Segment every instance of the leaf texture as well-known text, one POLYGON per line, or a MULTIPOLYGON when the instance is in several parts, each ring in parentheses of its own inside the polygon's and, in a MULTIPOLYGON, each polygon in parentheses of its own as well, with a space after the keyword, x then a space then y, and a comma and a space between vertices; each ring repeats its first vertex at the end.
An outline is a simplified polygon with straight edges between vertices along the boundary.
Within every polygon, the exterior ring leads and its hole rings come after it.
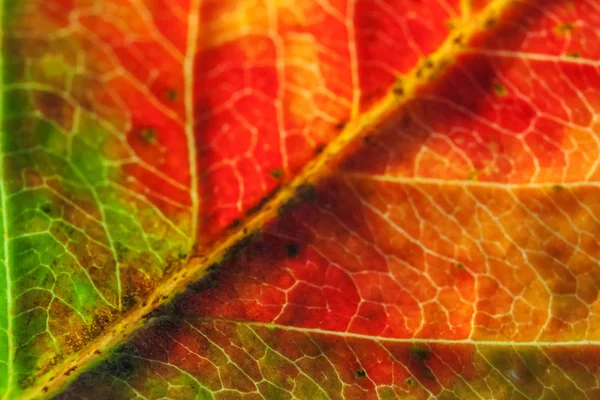
POLYGON ((141 317, 222 257, 226 249, 276 212, 270 203, 285 204, 305 179, 317 179, 333 153, 344 153, 348 140, 379 119, 381 109, 400 74, 415 70, 414 66, 449 37, 449 29, 467 25, 478 11, 456 1, 409 3, 402 1, 238 1, 6 0, 2 2, 2 77, 1 196, 2 226, 0 306, 0 391, 5 398, 41 396, 77 374, 88 362, 135 329, 141 317))
POLYGON ((598 325, 598 239, 600 198, 597 184, 599 145, 596 120, 600 79, 597 40, 600 9, 593 1, 512 2, 504 14, 484 20, 486 28, 467 41, 465 50, 391 116, 354 147, 334 174, 306 191, 305 201, 288 210, 208 277, 191 286, 186 293, 152 315, 138 332, 97 366, 83 374, 59 399, 102 396, 121 398, 376 399, 594 399, 600 397, 598 361, 599 330, 598 325))

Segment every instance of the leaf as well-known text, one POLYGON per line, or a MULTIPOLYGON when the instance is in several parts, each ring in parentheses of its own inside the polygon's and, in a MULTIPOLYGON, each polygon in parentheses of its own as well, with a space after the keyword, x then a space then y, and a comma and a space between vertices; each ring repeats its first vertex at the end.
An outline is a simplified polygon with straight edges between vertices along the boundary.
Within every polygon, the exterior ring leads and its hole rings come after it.
POLYGON ((2 231, 0 308, 0 391, 5 398, 36 397, 51 393, 140 325, 140 319, 238 248, 233 246, 307 193, 308 184, 330 173, 358 136, 401 104, 390 92, 398 74, 407 74, 405 97, 436 70, 429 68, 416 80, 414 65, 448 39, 476 28, 475 8, 462 21, 458 2, 421 4, 357 2, 227 1, 9 0, 2 2, 3 86, 0 205, 2 231), (448 22, 456 29, 448 37, 448 22))
POLYGON ((89 396, 119 398, 317 398, 562 399, 594 399, 598 397, 598 258, 598 130, 596 124, 599 77, 595 28, 600 12, 593 2, 532 2, 512 2, 501 16, 483 19, 485 30, 475 33, 464 52, 427 86, 419 86, 399 110, 356 145, 333 175, 319 182, 306 201, 296 204, 237 254, 159 311, 124 345, 78 379, 59 399, 89 396))

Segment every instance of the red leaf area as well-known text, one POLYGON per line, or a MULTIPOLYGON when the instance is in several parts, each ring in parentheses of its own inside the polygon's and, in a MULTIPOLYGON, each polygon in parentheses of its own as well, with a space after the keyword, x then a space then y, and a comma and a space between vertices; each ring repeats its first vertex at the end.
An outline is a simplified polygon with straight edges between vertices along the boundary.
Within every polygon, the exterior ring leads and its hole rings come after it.
MULTIPOLYGON (((489 22, 488 30, 478 35, 438 82, 426 88, 352 154, 333 178, 319 184, 308 200, 280 218, 208 278, 195 285, 123 349, 141 361, 128 386, 146 394, 148 380, 159 376, 169 381, 184 371, 200 386, 224 398, 269 398, 275 391, 283 398, 503 398, 598 399, 598 318, 600 314, 598 258, 600 195, 597 184, 599 145, 596 121, 600 75, 595 61, 600 55, 599 35, 600 9, 592 2, 555 2, 514 6, 499 20, 489 22)), ((161 394, 189 396, 200 389, 161 386, 161 394)), ((90 376, 105 382, 114 372, 104 367, 90 376)), ((369 82, 364 69, 360 82, 369 82)))
POLYGON ((50 32, 62 28, 71 30, 71 37, 85 48, 90 71, 102 76, 101 82, 77 82, 87 91, 73 96, 92 97, 96 113, 130 134, 126 138, 139 157, 124 168, 131 185, 161 207, 175 213, 182 207, 199 206, 201 241, 212 241, 223 228, 243 216, 246 211, 292 176, 330 141, 351 118, 386 93, 398 73, 406 72, 423 56, 434 50, 449 33, 443 21, 459 18, 458 2, 359 1, 349 8, 347 1, 201 1, 193 0, 132 2, 126 6, 122 0, 109 0, 95 6, 89 1, 62 0, 41 3, 39 14, 47 17, 43 23, 50 32))

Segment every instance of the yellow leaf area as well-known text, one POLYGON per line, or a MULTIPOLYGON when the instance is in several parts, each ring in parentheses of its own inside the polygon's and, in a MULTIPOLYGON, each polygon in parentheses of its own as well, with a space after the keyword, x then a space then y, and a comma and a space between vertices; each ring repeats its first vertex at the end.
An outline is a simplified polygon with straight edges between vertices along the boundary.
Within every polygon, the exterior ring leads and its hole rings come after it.
MULTIPOLYGON (((235 119, 257 141, 263 131, 292 132, 286 141, 265 142, 278 147, 277 157, 220 152, 203 160, 204 149, 194 143, 205 132, 196 130, 204 99, 188 89, 180 104, 176 93, 166 89, 173 113, 183 120, 179 144, 176 133, 163 143, 161 131, 143 126, 138 136, 144 144, 163 144, 163 162, 180 189, 161 191, 159 182, 133 168, 123 170, 167 199, 148 200, 176 224, 199 233, 197 256, 154 279, 150 290, 139 297, 139 302, 106 325, 111 327, 63 358, 22 394, 24 398, 49 395, 91 365, 61 396, 68 398, 114 396, 149 398, 565 398, 566 392, 593 399, 596 373, 580 346, 594 349, 596 296, 595 209, 598 141, 594 130, 597 76, 594 21, 598 13, 591 2, 448 2, 443 12, 409 11, 403 37, 420 60, 407 68, 407 59, 386 58, 394 47, 383 17, 380 26, 348 23, 370 13, 394 16, 408 5, 363 1, 342 9, 346 35, 329 34, 323 23, 318 42, 331 47, 350 43, 348 73, 339 75, 346 89, 331 87, 333 71, 325 81, 304 70, 323 55, 302 41, 276 41, 287 30, 326 15, 338 15, 330 2, 277 2, 262 8, 251 2, 188 9, 190 21, 198 10, 210 22, 186 33, 211 38, 194 49, 225 46, 241 37, 252 37, 220 55, 219 66, 242 54, 240 62, 269 54, 269 43, 256 39, 266 35, 289 54, 275 53, 277 80, 289 84, 274 95, 274 127, 246 106, 208 125, 223 127, 235 119), (258 177, 233 181, 229 170, 207 179, 216 186, 211 198, 196 179, 242 158, 278 161, 256 169, 282 181, 265 184, 258 177), (408 29, 423 12, 422 34, 450 27, 450 34, 427 52, 421 52, 419 30, 408 29), (309 100, 293 85, 324 86, 344 95, 331 104, 326 95, 309 100), (220 261, 217 269, 158 312, 148 314, 220 261), (171 213, 166 200, 179 201, 189 211, 171 213), (148 322, 124 345, 107 352, 138 328, 143 319, 148 322), (100 353, 106 357, 98 363, 90 364, 100 353), (315 108, 324 111, 302 119, 315 108), (187 147, 187 162, 178 158, 187 147), (260 235, 255 233, 277 216, 260 235)), ((58 58, 42 62, 50 77, 62 74, 58 58)), ((129 78, 111 86, 118 93, 131 90, 129 78)), ((183 57, 183 76, 193 76, 192 65, 183 57)), ((261 110, 268 110, 269 94, 260 93, 261 110)), ((236 145, 206 131, 215 143, 236 145)), ((224 92, 239 93, 234 83, 226 82, 224 92)), ((140 158, 151 160, 154 152, 146 149, 140 158)), ((250 80, 268 91, 267 83, 250 80)))

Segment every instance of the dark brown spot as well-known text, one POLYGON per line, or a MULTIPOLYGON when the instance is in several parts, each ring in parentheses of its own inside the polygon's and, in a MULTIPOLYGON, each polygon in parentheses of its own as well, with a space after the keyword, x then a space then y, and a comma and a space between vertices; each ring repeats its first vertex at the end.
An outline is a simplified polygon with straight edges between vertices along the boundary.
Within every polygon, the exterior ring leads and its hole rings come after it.
POLYGON ((317 155, 321 153, 322 153, 326 146, 325 144, 320 144, 316 146, 314 150, 314 154, 317 155))
POLYGON ((364 369, 360 369, 360 370, 355 371, 355 374, 357 378, 363 378, 367 376, 366 371, 364 369))
POLYGON ((292 242, 285 245, 286 255, 287 253, 288 258, 295 258, 299 253, 299 249, 297 244, 292 242))

